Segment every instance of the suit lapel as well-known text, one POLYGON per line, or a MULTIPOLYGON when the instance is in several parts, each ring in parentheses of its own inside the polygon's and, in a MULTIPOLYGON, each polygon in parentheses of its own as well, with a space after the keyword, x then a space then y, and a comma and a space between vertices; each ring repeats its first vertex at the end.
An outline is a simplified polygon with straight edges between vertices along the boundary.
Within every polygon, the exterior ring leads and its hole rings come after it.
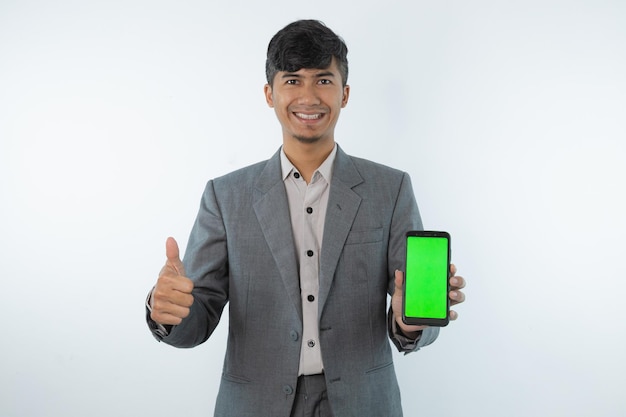
POLYGON ((320 317, 331 288, 339 258, 361 202, 361 197, 351 189, 364 181, 350 158, 342 150, 338 148, 331 182, 320 261, 319 288, 319 311, 320 317))
POLYGON ((259 223, 271 252, 273 256, 290 299, 302 320, 302 314, 299 275, 297 264, 286 191, 282 180, 279 150, 267 163, 257 181, 253 205, 259 223))

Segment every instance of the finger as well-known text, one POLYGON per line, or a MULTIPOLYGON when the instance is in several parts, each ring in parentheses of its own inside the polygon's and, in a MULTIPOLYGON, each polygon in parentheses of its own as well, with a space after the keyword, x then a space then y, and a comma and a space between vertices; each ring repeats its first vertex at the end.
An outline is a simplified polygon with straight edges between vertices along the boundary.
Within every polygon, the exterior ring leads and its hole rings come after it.
POLYGON ((404 276, 403 272, 399 270, 395 270, 395 274, 394 278, 395 288, 394 295, 396 290, 397 291, 401 291, 397 294, 400 294, 403 288, 404 282, 404 276))
POLYGON ((181 294, 174 299, 162 298, 155 297, 154 302, 152 307, 154 311, 173 314, 179 317, 186 317, 189 309, 193 303, 193 295, 179 293, 181 294), (185 313, 185 315, 179 314, 177 313, 185 313))
POLYGON ((454 264, 450 264, 450 276, 455 276, 457 272, 457 269, 455 265, 454 264))
POLYGON ((461 289, 465 287, 466 283, 465 279, 463 277, 457 276, 452 276, 449 281, 451 287, 452 287, 456 289, 461 289))
POLYGON ((155 302, 152 312, 155 316, 160 317, 167 315, 170 315, 178 317, 182 319, 188 316, 190 311, 189 307, 177 305, 172 303, 162 302, 155 302))
POLYGON ((449 320, 452 321, 456 320, 458 317, 458 313, 456 311, 452 310, 450 310, 449 315, 449 320))
POLYGON ((183 319, 189 315, 189 309, 185 310, 178 311, 174 313, 170 312, 166 312, 157 310, 153 310, 151 314, 151 319, 160 324, 165 325, 177 325, 181 323, 183 319))
POLYGON ((465 301, 465 295, 462 291, 454 290, 449 292, 449 297, 451 301, 451 305, 455 305, 461 303, 465 301))
POLYGON ((172 304, 184 307, 189 307, 193 304, 194 298, 191 292, 183 291, 175 289, 165 292, 156 292, 153 298, 154 302, 154 305, 158 306, 159 304, 162 305, 172 304))
POLYGON ((154 294, 158 296, 163 297, 169 300, 173 297, 172 293, 179 292, 185 294, 191 294, 194 288, 194 284, 192 280, 186 277, 178 275, 174 276, 172 275, 162 274, 158 279, 154 294))

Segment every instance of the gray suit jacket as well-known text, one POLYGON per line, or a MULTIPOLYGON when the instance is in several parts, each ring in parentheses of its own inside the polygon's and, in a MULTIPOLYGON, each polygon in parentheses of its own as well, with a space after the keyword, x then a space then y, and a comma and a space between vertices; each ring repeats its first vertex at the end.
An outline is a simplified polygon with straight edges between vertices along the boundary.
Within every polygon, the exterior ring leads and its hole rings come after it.
MULTIPOLYGON (((224 417, 288 417, 293 402, 298 373, 302 328, 301 301, 298 270, 285 188, 281 176, 279 151, 270 159, 208 182, 184 257, 187 276, 195 282, 194 301, 189 316, 162 341, 177 347, 193 347, 207 340, 219 322, 224 307, 229 301, 229 334, 215 416, 224 417)), ((369 161, 349 156, 338 149, 332 178, 320 260, 319 322, 321 347, 330 402, 335 417, 353 416, 394 417, 403 415, 388 336, 387 294, 393 291, 394 269, 404 269, 405 232, 423 228, 408 174, 369 161)), ((414 350, 435 340, 439 330, 430 327, 422 335, 414 350)))

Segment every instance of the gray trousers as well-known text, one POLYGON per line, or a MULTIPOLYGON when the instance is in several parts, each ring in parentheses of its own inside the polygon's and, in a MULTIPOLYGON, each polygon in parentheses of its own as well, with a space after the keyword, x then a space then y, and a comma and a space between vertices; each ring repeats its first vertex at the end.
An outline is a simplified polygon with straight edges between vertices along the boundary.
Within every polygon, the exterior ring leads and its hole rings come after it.
POLYGON ((300 376, 298 379, 294 403, 290 417, 333 417, 327 396, 325 378, 323 374, 320 375, 300 376))

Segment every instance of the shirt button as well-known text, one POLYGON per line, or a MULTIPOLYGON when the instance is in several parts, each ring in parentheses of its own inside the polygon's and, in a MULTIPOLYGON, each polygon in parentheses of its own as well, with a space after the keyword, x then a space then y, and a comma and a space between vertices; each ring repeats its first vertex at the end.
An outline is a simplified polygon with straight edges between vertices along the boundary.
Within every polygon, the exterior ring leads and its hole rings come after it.
POLYGON ((284 385, 283 388, 283 392, 287 395, 291 395, 293 393, 293 389, 292 387, 288 385, 284 385))
POLYGON ((293 174, 296 179, 300 178, 300 174, 298 172, 294 172, 294 174, 293 174))
POLYGON ((307 213, 310 214, 314 211, 313 210, 311 207, 307 207, 306 210, 307 213))
POLYGON ((299 338, 298 332, 294 330, 290 332, 290 337, 293 341, 297 341, 299 338))
POLYGON ((308 250, 307 252, 307 256, 312 257, 314 254, 315 253, 311 250, 308 250))
POLYGON ((313 340, 309 340, 307 343, 308 346, 312 348, 315 346, 315 341, 313 340))
POLYGON ((315 299, 316 298, 312 295, 308 295, 307 299, 309 302, 313 302, 315 299))

